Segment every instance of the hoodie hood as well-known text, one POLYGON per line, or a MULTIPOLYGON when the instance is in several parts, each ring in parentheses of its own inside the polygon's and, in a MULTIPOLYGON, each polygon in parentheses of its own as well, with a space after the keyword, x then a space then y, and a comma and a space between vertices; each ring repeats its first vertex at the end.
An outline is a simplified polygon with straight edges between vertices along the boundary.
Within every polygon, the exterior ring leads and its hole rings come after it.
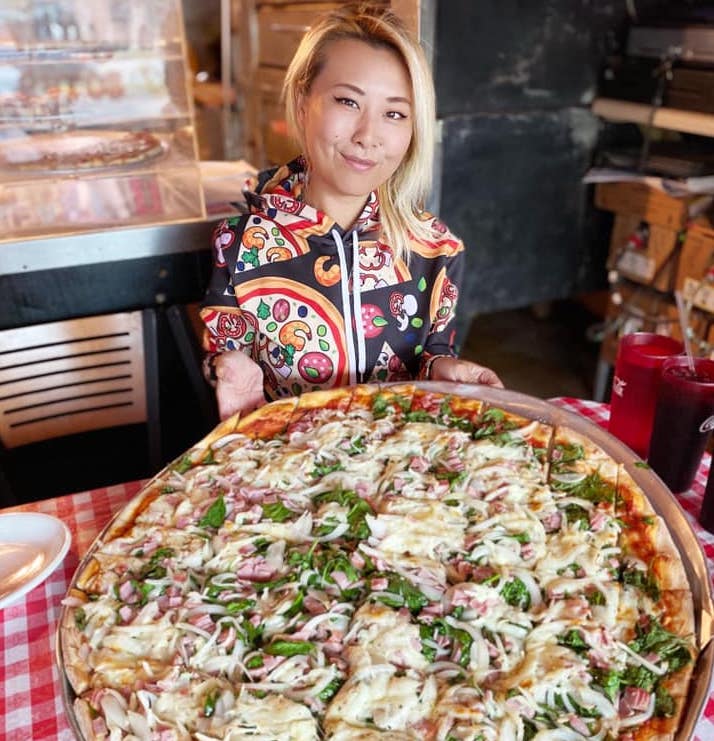
POLYGON ((321 234, 327 235, 336 230, 343 238, 353 232, 357 233, 359 239, 378 239, 380 230, 379 202, 376 190, 371 192, 358 219, 347 230, 340 226, 330 216, 308 204, 303 202, 302 197, 307 173, 305 160, 302 155, 287 164, 259 173, 244 193, 249 209, 251 213, 266 213, 291 229, 306 236, 321 234))

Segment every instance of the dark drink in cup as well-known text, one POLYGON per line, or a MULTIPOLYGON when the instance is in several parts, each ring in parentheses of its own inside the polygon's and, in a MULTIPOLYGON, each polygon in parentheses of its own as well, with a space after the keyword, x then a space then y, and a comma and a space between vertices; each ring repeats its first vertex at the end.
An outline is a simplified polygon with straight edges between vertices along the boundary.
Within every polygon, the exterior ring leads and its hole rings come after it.
POLYGON ((694 371, 689 368, 688 359, 684 356, 669 359, 663 364, 648 459, 648 463, 670 489, 675 493, 687 490, 693 482, 711 431, 714 427, 714 361, 703 358, 694 358, 694 371))
POLYGON ((626 335, 621 338, 618 348, 610 403, 611 407, 609 427, 609 431, 635 451, 643 459, 647 453, 654 416, 655 402, 661 367, 666 359, 684 352, 683 343, 670 337, 651 333, 639 332, 626 335))

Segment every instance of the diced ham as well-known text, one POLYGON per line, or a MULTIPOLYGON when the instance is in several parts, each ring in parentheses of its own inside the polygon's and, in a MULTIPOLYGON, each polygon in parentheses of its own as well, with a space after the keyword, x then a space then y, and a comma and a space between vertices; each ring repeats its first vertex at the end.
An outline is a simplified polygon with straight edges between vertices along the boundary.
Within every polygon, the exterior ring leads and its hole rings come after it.
POLYGON ((429 615, 429 616, 438 617, 444 615, 444 605, 440 602, 431 602, 420 611, 420 616, 429 615))
POLYGON ((119 610, 119 615, 124 623, 129 623, 134 615, 132 608, 127 605, 123 605, 119 610))
POLYGON ((423 473, 429 470, 430 466, 430 462, 426 457, 422 456, 413 456, 409 464, 410 469, 416 472, 423 473))
POLYGON ((591 736, 590 730, 584 720, 580 717, 572 714, 569 718, 569 723, 572 729, 578 733, 586 737, 591 736))
POLYGON ((350 555, 350 561, 352 565, 356 568, 361 570, 366 566, 366 562, 363 556, 357 551, 353 551, 350 555))
POLYGON ((327 609, 323 603, 318 599, 310 595, 306 595, 303 602, 303 606, 308 613, 312 615, 316 615, 326 613, 327 609))
POLYGON ((621 716, 625 717, 631 715, 645 711, 649 705, 651 694, 642 688, 629 686, 625 688, 620 700, 618 709, 621 716))
POLYGON ((446 470, 452 472, 460 472, 465 469, 465 465, 462 459, 456 454, 452 454, 446 460, 443 465, 446 470))
POLYGON ((341 639, 334 636, 331 636, 329 640, 322 643, 322 648, 324 652, 327 656, 336 655, 340 655, 344 648, 343 642, 341 639))
POLYGON ((352 583, 345 573, 339 570, 331 571, 331 577, 340 589, 345 589, 349 587, 352 583))
POLYGON ((129 581, 125 581, 120 585, 119 592, 119 598, 124 602, 136 601, 130 599, 133 595, 135 598, 135 592, 133 584, 129 581))
POLYGON ((557 511, 550 513, 543 518, 542 523, 545 530, 548 533, 556 531, 560 529, 562 525, 562 514, 557 511))
POLYGON ((605 656, 601 653, 593 649, 588 652, 588 657, 591 665, 598 669, 605 670, 609 669, 610 665, 605 656))
POLYGON ((389 583, 387 577, 380 577, 378 578, 373 578, 370 582, 370 586, 373 591, 383 591, 387 589, 389 583))
POLYGON ((266 559, 261 556, 246 559, 239 568, 237 574, 239 578, 255 582, 266 582, 272 580, 276 573, 276 569, 268 563, 266 559))
POLYGON ((602 530, 605 525, 608 521, 608 517, 604 513, 599 510, 594 510, 590 515, 589 521, 590 527, 593 531, 597 532, 602 530))
POLYGON ((212 632, 215 626, 213 621, 209 615, 205 613, 194 615, 187 619, 189 623, 200 629, 208 632, 212 632))

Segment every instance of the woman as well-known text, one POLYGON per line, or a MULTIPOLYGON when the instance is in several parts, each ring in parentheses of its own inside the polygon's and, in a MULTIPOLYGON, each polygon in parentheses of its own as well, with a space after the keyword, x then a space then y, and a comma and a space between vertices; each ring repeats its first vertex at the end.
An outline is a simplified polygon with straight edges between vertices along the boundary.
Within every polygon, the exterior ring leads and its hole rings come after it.
POLYGON ((455 357, 452 324, 464 262, 464 246, 438 219, 420 209, 431 183, 435 114, 433 84, 420 46, 391 12, 362 5, 347 5, 325 16, 307 32, 287 72, 285 86, 287 122, 304 155, 287 165, 259 175, 255 190, 246 194, 251 213, 224 221, 214 233, 215 269, 201 315, 206 327, 207 364, 214 373, 220 417, 251 409, 264 401, 305 391, 364 382, 428 379, 503 385, 493 371, 455 357))

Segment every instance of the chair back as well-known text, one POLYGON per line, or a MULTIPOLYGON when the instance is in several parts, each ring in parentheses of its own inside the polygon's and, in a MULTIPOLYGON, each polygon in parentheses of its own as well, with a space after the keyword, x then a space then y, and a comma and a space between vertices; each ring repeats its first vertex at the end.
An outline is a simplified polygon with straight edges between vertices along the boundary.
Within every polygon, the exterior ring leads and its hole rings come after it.
POLYGON ((151 421, 158 378, 147 378, 146 352, 155 357, 155 327, 149 343, 145 343, 144 312, 136 311, 67 320, 0 331, 0 439, 6 449, 48 439, 103 428, 151 421), (147 405, 147 381, 154 390, 147 405))

